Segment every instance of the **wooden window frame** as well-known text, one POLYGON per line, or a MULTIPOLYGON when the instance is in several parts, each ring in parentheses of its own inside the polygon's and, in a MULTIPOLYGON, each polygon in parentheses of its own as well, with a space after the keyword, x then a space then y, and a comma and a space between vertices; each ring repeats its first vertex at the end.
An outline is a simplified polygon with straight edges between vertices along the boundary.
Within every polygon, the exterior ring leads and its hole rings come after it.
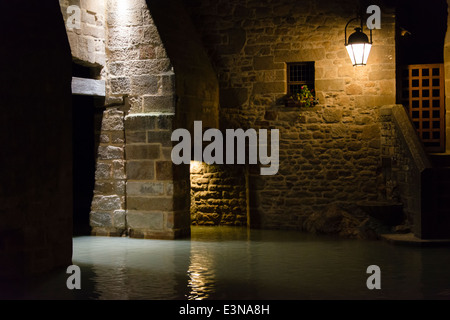
POLYGON ((287 79, 287 93, 288 95, 292 95, 291 88, 292 85, 307 85, 310 90, 315 89, 315 62, 313 61, 306 61, 302 62, 290 62, 286 63, 287 79), (301 80, 297 81, 291 81, 291 74, 292 70, 291 70, 293 66, 306 66, 310 68, 312 68, 312 79, 301 80))
POLYGON ((403 105, 407 108, 409 115, 427 151, 432 152, 445 152, 446 139, 445 134, 445 90, 444 65, 442 64, 421 64, 404 66, 401 80, 402 86, 401 96, 403 105), (434 74, 434 70, 438 70, 437 74, 434 74), (436 132, 438 137, 433 137, 436 132), (435 94, 435 89, 439 94, 435 94), (437 117, 433 114, 437 112, 437 117), (439 126, 435 125, 435 122, 439 124, 439 126))

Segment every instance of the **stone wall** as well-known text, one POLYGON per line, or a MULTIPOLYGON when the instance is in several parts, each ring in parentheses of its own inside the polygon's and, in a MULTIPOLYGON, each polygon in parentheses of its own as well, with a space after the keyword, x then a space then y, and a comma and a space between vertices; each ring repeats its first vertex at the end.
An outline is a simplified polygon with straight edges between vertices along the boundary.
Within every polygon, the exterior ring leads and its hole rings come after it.
POLYGON ((271 176, 260 176, 259 168, 251 172, 249 177, 250 207, 250 219, 252 226, 271 228, 286 228, 303 229, 308 216, 335 203, 347 208, 359 200, 372 200, 382 197, 383 182, 381 174, 380 135, 381 128, 379 106, 395 103, 395 25, 392 9, 382 6, 382 28, 373 32, 374 45, 366 67, 352 67, 344 45, 344 28, 347 21, 354 17, 354 2, 273 0, 240 2, 199 0, 188 3, 191 15, 218 75, 220 91, 220 128, 278 128, 280 132, 280 166, 278 174, 271 176), (319 105, 312 109, 284 107, 284 101, 287 92, 286 81, 286 62, 315 61, 315 84, 319 105))
POLYGON ((126 233, 133 237, 158 238, 173 238, 189 233, 189 172, 188 166, 173 168, 170 156, 172 143, 170 138, 175 122, 175 79, 172 65, 145 1, 139 0, 123 2, 124 1, 107 1, 106 14, 107 27, 106 102, 107 108, 104 114, 97 166, 96 186, 91 215, 91 223, 94 234, 120 235, 126 233))
POLYGON ((380 174, 380 133, 378 108, 364 108, 357 117, 346 123, 347 113, 339 107, 316 106, 312 109, 302 108, 288 108, 281 106, 267 109, 266 120, 260 122, 259 128, 280 128, 279 172, 272 176, 261 176, 258 170, 252 171, 249 178, 250 184, 250 219, 253 225, 270 228, 289 228, 302 229, 308 217, 315 212, 321 212, 334 203, 351 208, 359 201, 381 199, 380 189, 382 185, 380 174))
MULTIPOLYGON (((379 106, 395 103, 395 27, 392 9, 382 6, 382 29, 374 31, 374 43, 367 67, 352 67, 344 45, 344 26, 355 14, 353 1, 335 2, 326 0, 320 1, 269 0, 240 2, 199 0, 184 3, 191 19, 186 15, 181 2, 174 0, 156 3, 139 0, 126 1, 110 0, 105 3, 106 48, 107 58, 104 73, 106 80, 106 109, 103 120, 97 168, 97 181, 91 216, 94 234, 120 235, 125 232, 138 237, 170 237, 188 232, 189 181, 187 165, 173 166, 170 157, 170 132, 177 127, 191 128, 193 120, 204 120, 203 127, 238 128, 280 128, 280 167, 277 175, 261 177, 259 169, 251 170, 248 181, 250 217, 252 226, 302 229, 305 219, 314 212, 335 203, 347 206, 357 201, 383 198, 381 170, 379 106), (320 104, 312 109, 285 108, 286 86, 286 62, 315 61, 315 86, 320 104)), ((208 189, 209 195, 202 193, 202 202, 215 193, 208 189)))
POLYGON ((395 102, 395 33, 393 13, 389 8, 382 6, 382 29, 374 31, 373 39, 374 43, 367 67, 352 68, 344 43, 344 28, 347 21, 354 17, 354 1, 311 1, 273 0, 241 2, 199 0, 189 2, 194 23, 199 31, 219 77, 220 91, 221 118, 227 118, 231 124, 237 119, 239 125, 249 127, 263 118, 267 107, 273 106, 286 95, 286 62, 314 61, 317 96, 323 105, 341 107, 351 110, 373 106, 379 106, 395 102))
POLYGON ((166 0, 164 1, 147 1, 154 22, 161 36, 161 40, 173 67, 176 75, 174 84, 176 92, 176 114, 179 126, 193 132, 193 122, 201 120, 204 128, 217 128, 219 124, 219 89, 217 75, 213 69, 209 58, 189 16, 186 12, 183 0, 166 0))
POLYGON ((94 195, 91 208, 90 221, 93 235, 129 235, 136 237, 172 237, 189 232, 189 169, 187 165, 173 167, 170 154, 172 144, 170 140, 172 130, 177 127, 190 128, 195 120, 202 120, 205 127, 218 127, 218 86, 216 76, 200 43, 190 20, 180 1, 168 1, 148 4, 145 0, 119 1, 60 0, 60 4, 64 17, 74 62, 91 67, 100 67, 102 76, 106 81, 105 110, 98 121, 102 123, 97 133, 99 146, 96 167, 94 195), (74 28, 70 24, 75 13, 67 9, 71 6, 80 9, 80 25, 74 28), (159 34, 162 30, 165 36, 164 44, 159 34), (153 21, 158 17, 159 27, 153 21), (177 78, 174 72, 174 65, 177 70, 177 78), (180 50, 180 42, 185 49, 180 50), (170 58, 166 47, 170 48, 170 58), (168 18, 167 11, 172 12, 168 18))
MULTIPOLYGON (((124 115, 124 108, 112 105, 102 112, 102 107, 95 115, 100 118, 94 121, 102 125, 95 132, 96 145, 98 145, 93 198, 91 206, 90 221, 93 234, 102 235, 122 235, 126 229, 125 221, 125 139, 123 119, 124 115)), ((95 69, 100 74, 91 74, 91 77, 107 78, 106 57, 107 31, 106 18, 106 0, 59 0, 60 5, 63 16, 72 54, 72 59, 75 63, 95 69)), ((113 103, 118 101, 113 99, 113 103)))
POLYGON ((163 115, 142 114, 126 116, 125 125, 127 136, 143 136, 143 140, 131 140, 127 137, 127 144, 126 148, 127 194, 126 202, 127 206, 127 226, 130 230, 130 236, 150 238, 174 238, 187 235, 190 227, 189 220, 189 169, 187 165, 174 166, 171 160, 171 150, 172 144, 170 137, 173 127, 174 115, 163 115))
POLYGON ((76 62, 93 67, 104 66, 106 57, 105 50, 105 0, 59 0, 60 5, 66 25, 66 29, 70 45, 73 58, 76 62), (70 6, 77 6, 80 10, 80 20, 79 27, 72 27, 73 18, 77 17, 77 12, 70 9, 70 6), (67 23, 69 19, 69 24, 67 23))
POLYGON ((227 225, 231 226, 246 225, 248 216, 247 209, 247 168, 243 165, 208 165, 202 162, 193 161, 190 168, 191 178, 191 223, 194 225, 227 225))
POLYGON ((125 147, 124 126, 123 122, 124 112, 116 108, 108 108, 102 113, 96 113, 101 118, 95 122, 101 123, 100 131, 96 133, 99 138, 96 164, 94 194, 91 206, 90 221, 90 225, 92 228, 92 233, 98 235, 121 235, 126 231, 125 214, 125 186, 126 180, 124 155, 125 157, 125 147))

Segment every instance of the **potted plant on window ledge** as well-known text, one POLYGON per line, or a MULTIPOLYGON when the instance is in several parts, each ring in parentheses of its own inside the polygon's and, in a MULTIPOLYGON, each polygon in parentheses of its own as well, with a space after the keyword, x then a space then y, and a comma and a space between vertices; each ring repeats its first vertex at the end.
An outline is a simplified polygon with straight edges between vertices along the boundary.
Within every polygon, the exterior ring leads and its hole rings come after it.
POLYGON ((308 85, 304 85, 302 86, 301 86, 300 90, 288 96, 285 102, 286 107, 313 107, 319 103, 318 99, 315 97, 314 93, 314 89, 310 90, 307 86, 308 85))

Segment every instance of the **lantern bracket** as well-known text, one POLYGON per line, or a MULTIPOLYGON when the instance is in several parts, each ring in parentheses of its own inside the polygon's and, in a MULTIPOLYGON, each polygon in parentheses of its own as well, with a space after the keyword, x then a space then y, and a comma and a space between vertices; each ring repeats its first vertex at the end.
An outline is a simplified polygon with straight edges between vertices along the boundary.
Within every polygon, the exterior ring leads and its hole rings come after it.
MULTIPOLYGON (((350 23, 356 20, 360 20, 360 25, 361 33, 363 30, 363 20, 361 15, 358 15, 358 16, 354 18, 349 20, 346 25, 345 28, 345 46, 349 45, 348 44, 347 37, 347 28, 350 23)), ((370 32, 370 38, 369 43, 372 44, 372 29, 369 28, 370 32)))

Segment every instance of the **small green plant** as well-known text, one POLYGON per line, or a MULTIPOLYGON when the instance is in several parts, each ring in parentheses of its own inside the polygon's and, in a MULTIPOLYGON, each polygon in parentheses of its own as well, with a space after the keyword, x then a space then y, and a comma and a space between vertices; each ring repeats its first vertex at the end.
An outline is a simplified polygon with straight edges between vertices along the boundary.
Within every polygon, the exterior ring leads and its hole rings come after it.
POLYGON ((319 103, 317 98, 315 97, 314 93, 314 89, 310 90, 307 86, 308 85, 305 85, 301 86, 300 91, 298 91, 291 95, 288 100, 288 105, 294 105, 299 106, 312 107, 319 103))

